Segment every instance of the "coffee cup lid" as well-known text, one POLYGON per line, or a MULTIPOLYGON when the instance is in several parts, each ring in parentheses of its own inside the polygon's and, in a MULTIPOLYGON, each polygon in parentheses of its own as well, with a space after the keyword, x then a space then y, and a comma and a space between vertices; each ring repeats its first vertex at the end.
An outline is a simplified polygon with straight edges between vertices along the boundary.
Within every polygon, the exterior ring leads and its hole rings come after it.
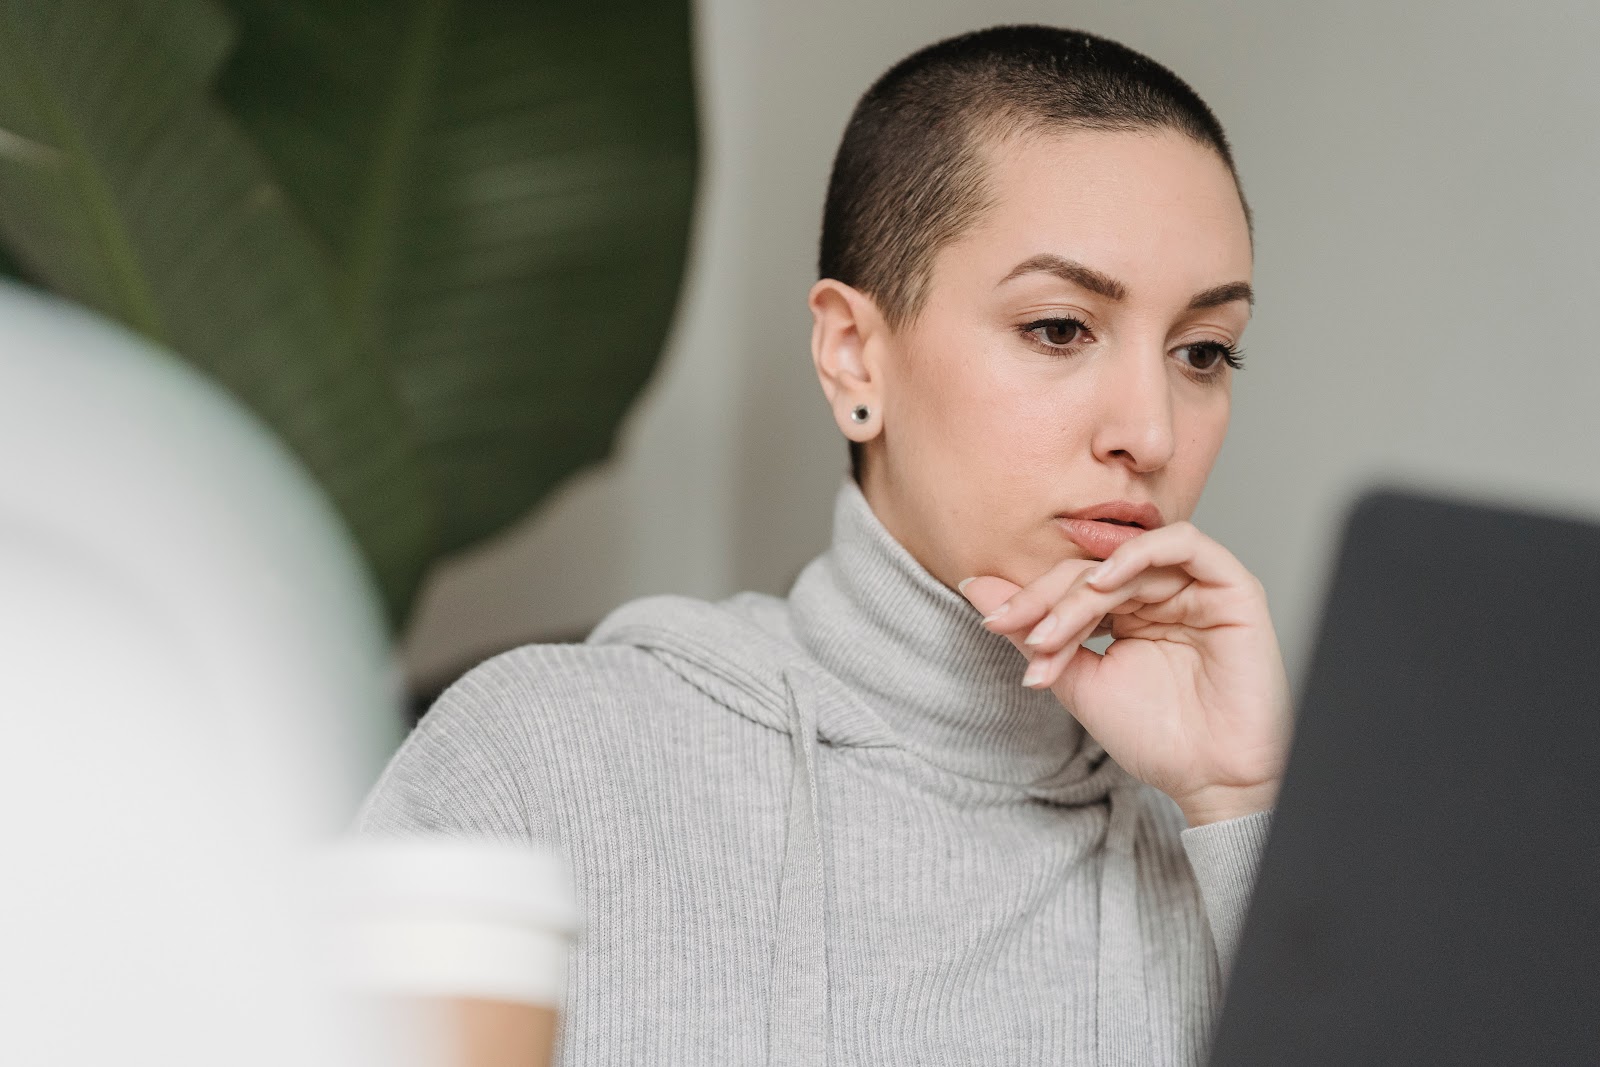
POLYGON ((380 913, 479 919, 533 927, 559 933, 576 933, 580 921, 570 869, 561 856, 549 846, 491 838, 421 834, 417 835, 356 837, 337 842, 327 859, 325 887, 334 910, 369 916, 380 913))

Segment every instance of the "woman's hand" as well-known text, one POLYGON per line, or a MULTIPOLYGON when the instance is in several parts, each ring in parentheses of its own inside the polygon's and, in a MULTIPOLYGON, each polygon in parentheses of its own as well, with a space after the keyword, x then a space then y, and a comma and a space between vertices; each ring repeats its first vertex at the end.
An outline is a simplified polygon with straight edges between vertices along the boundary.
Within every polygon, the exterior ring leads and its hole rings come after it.
POLYGON ((1174 799, 1192 827, 1267 809, 1274 803, 1286 758, 1292 726, 1288 685, 1263 586, 1232 554, 1189 523, 1180 522, 1146 532, 1126 542, 1103 562, 1066 560, 1023 588, 991 575, 963 581, 962 592, 985 616, 986 627, 1011 639, 1031 660, 1023 684, 1051 690, 1124 770, 1174 799), (1080 646, 1093 635, 1109 633, 1116 639, 1103 656, 1080 646))

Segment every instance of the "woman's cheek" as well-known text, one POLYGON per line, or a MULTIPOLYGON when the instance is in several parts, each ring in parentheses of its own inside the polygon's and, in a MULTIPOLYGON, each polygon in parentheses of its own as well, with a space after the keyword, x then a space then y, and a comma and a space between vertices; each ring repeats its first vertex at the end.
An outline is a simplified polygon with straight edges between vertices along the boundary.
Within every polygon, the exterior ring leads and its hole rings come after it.
POLYGON ((1229 407, 1225 403, 1218 407, 1214 406, 1208 410, 1192 412, 1186 420, 1186 431, 1178 438, 1183 443, 1171 464, 1173 480, 1181 485, 1186 509, 1183 514, 1186 518, 1197 506, 1205 485, 1219 455, 1225 439, 1229 418, 1229 407))

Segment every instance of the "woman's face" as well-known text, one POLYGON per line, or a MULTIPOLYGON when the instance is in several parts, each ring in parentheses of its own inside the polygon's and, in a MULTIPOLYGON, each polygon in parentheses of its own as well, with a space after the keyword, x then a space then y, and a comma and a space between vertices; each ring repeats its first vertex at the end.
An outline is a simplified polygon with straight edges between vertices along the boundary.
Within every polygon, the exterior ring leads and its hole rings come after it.
POLYGON ((991 149, 987 188, 993 204, 969 233, 938 251, 922 311, 900 334, 875 330, 863 338, 875 405, 863 490, 886 527, 933 574, 952 587, 964 577, 990 573, 1024 585, 1064 558, 1102 558, 1119 536, 1102 523, 1089 530, 1062 517, 1111 501, 1153 506, 1161 524, 1190 518, 1223 441, 1229 419, 1232 370, 1227 362, 1249 319, 1252 252, 1244 213, 1231 174, 1214 151, 1176 132, 1073 132, 1010 138, 991 149))

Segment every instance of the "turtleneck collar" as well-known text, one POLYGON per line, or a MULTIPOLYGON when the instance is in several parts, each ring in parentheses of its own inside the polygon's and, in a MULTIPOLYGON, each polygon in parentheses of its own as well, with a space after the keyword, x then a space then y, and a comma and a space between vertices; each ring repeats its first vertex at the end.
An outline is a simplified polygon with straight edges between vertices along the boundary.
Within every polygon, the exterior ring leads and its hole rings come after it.
POLYGON ((959 594, 930 574, 883 526, 854 480, 847 477, 836 494, 832 546, 804 569, 789 592, 788 605, 794 636, 818 664, 854 693, 904 748, 955 774, 1025 787, 1059 776, 1084 746, 1086 732, 1050 692, 1022 687, 1023 657, 1007 639, 983 629, 977 611, 959 594))

